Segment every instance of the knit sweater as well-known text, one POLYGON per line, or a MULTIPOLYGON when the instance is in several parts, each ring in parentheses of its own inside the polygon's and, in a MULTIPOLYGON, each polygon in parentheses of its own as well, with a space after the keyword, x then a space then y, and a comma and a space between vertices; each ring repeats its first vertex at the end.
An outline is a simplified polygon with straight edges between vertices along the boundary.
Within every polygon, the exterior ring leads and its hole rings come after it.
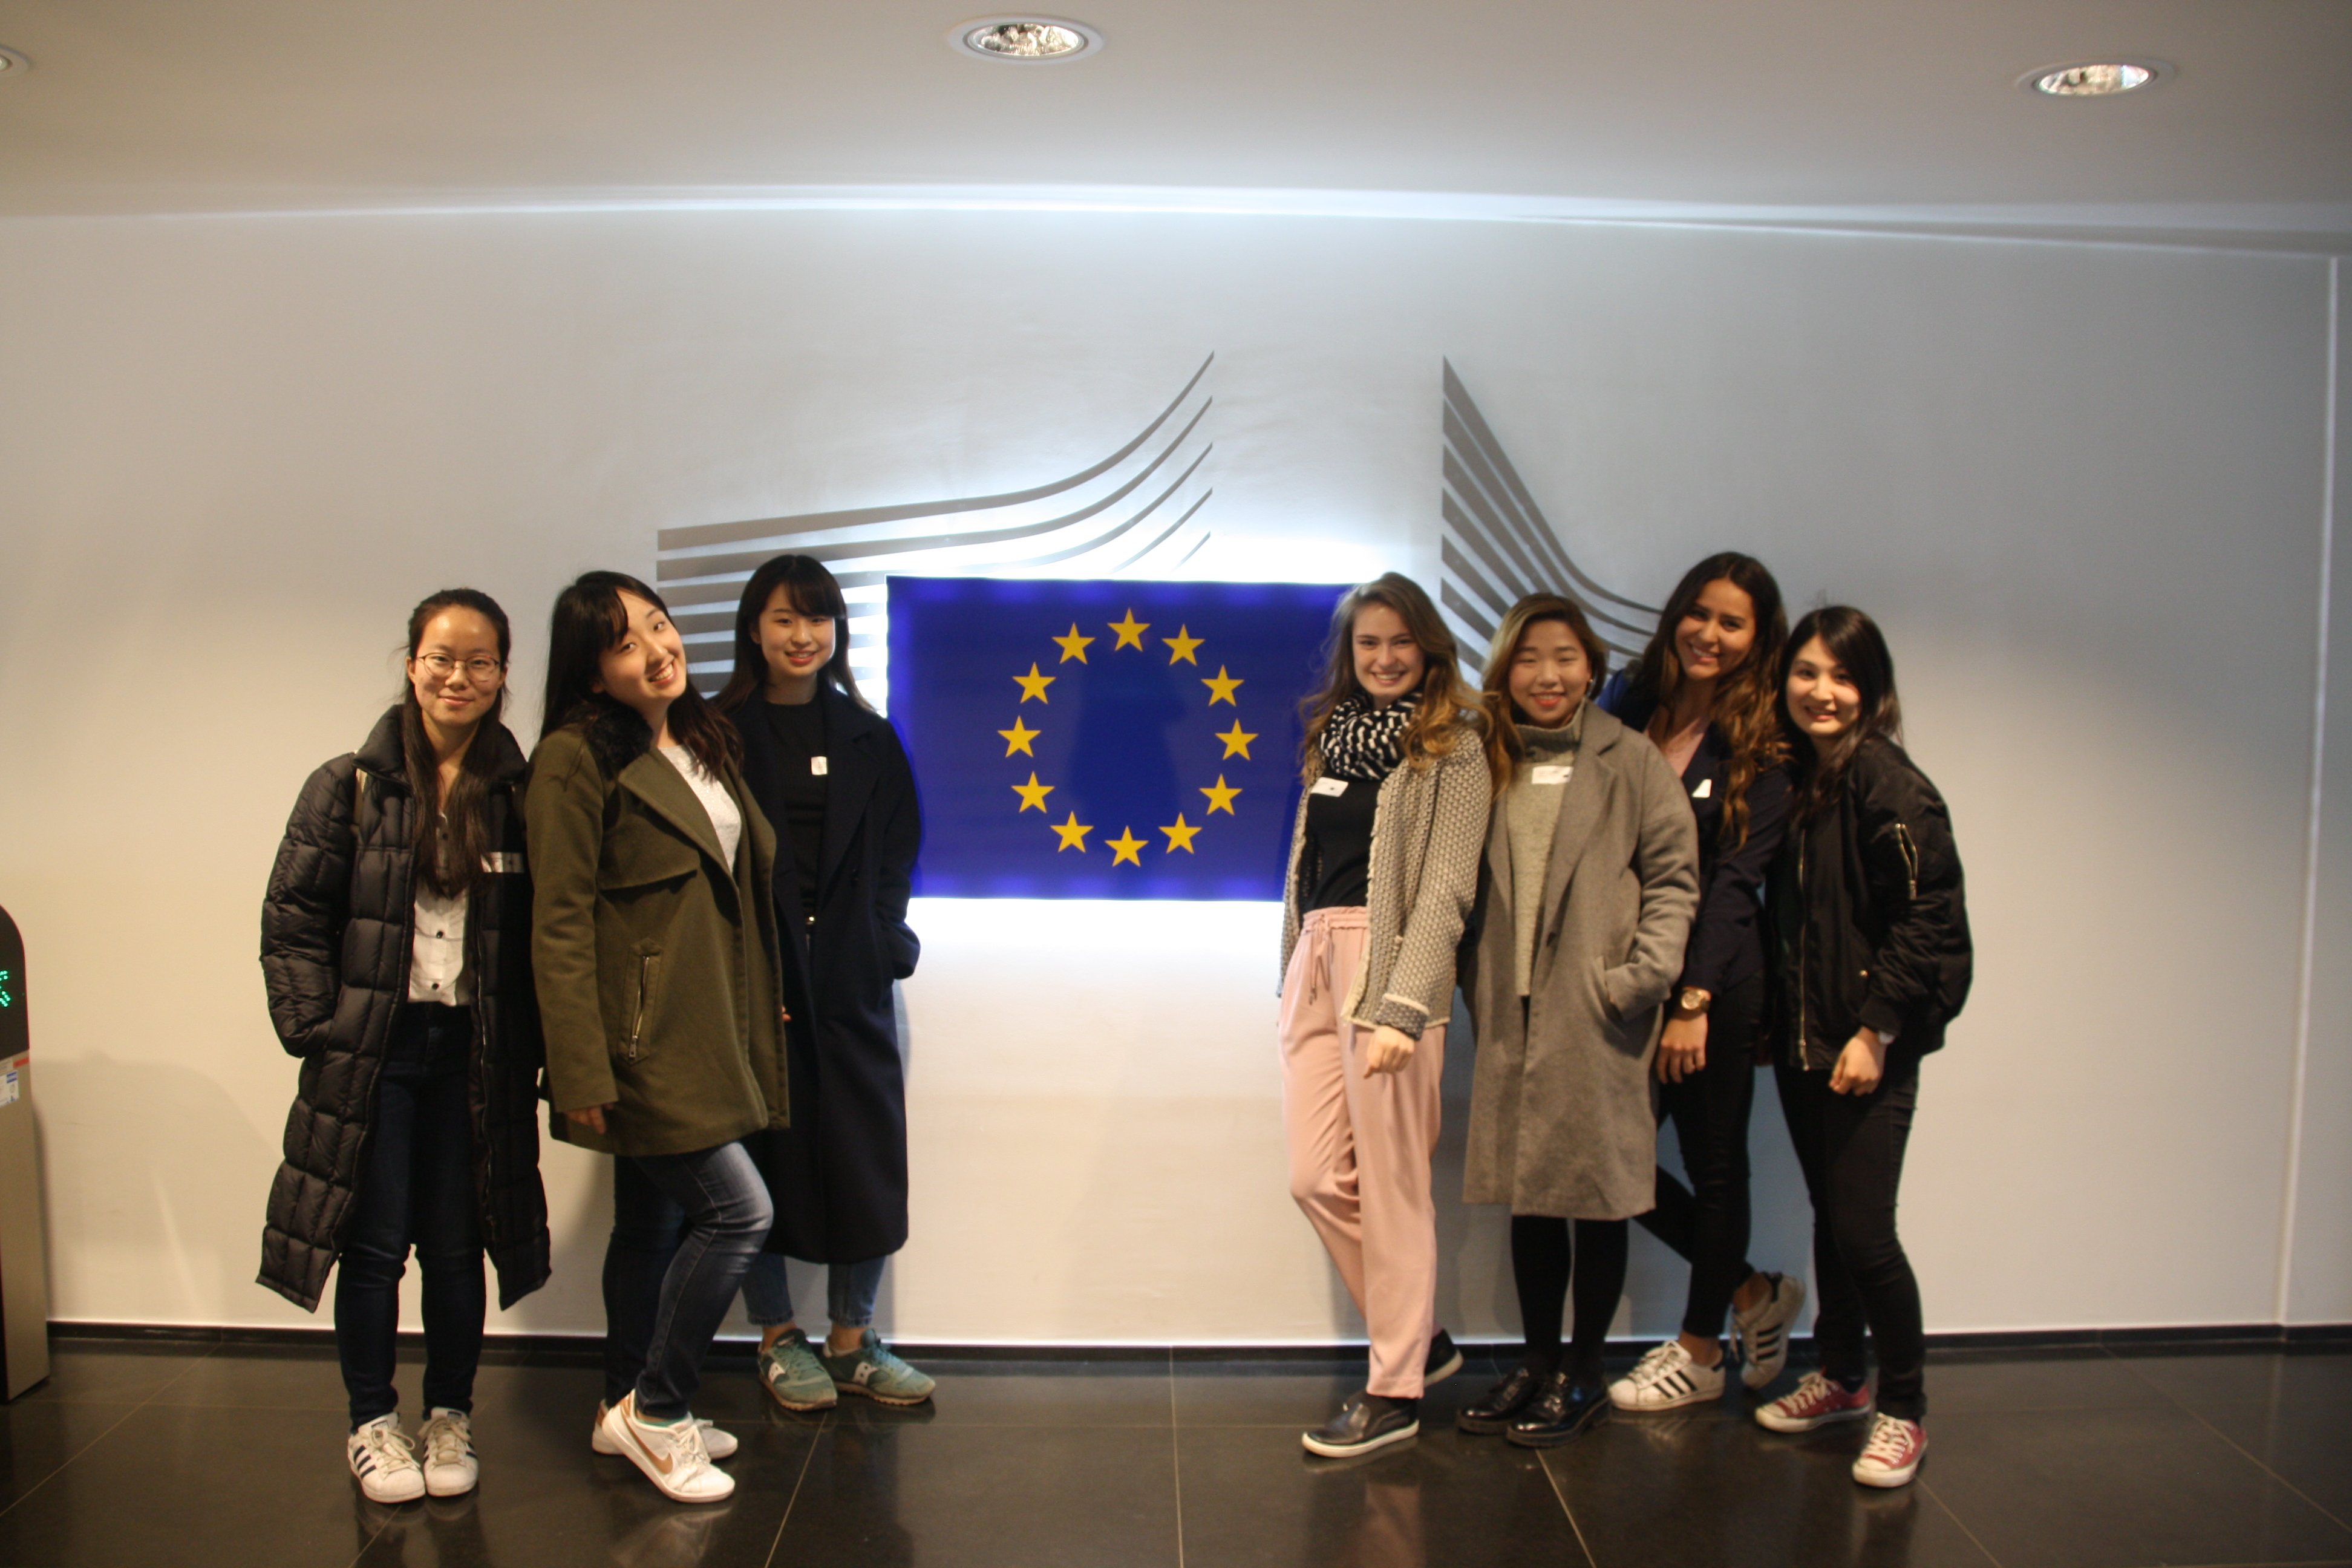
POLYGON ((1540 892, 1545 883, 1565 785, 1574 764, 1582 732, 1585 710, 1581 704, 1569 724, 1549 730, 1523 725, 1518 732, 1526 752, 1504 796, 1511 850, 1517 994, 1527 997, 1531 989, 1533 957, 1542 905, 1540 892), (1546 774, 1547 784, 1534 782, 1537 767, 1562 769, 1558 774, 1546 774))

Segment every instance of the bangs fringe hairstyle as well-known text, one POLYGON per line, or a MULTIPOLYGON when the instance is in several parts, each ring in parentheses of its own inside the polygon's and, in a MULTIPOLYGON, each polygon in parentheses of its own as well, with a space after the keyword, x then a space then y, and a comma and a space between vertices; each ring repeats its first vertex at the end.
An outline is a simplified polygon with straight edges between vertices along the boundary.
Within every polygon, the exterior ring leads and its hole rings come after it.
MULTIPOLYGON (((585 573, 559 594, 551 616, 549 661, 541 739, 561 728, 614 725, 630 733, 641 732, 647 746, 652 738, 641 717, 625 704, 593 689, 601 675, 601 657, 617 646, 626 633, 628 616, 620 596, 625 593, 639 597, 668 618, 667 605, 650 586, 625 574, 598 571, 585 573)), ((667 711, 667 731, 713 778, 740 758, 740 742, 731 723, 699 694, 690 680, 667 711)))
POLYGON ((1402 761, 1420 768, 1448 753, 1466 737, 1486 750, 1491 774, 1498 781, 1507 776, 1505 763, 1486 718, 1483 700, 1462 678, 1457 643, 1423 588, 1405 575, 1392 572, 1349 590, 1336 605, 1325 647, 1326 673, 1321 687, 1300 704, 1304 731, 1300 754, 1302 773, 1319 753, 1319 742, 1339 703, 1361 689, 1354 673, 1352 637, 1355 617, 1368 606, 1386 606, 1399 616, 1423 656, 1424 669, 1418 705, 1406 722, 1402 738, 1402 761))
POLYGON ((1506 612, 1492 642, 1484 674, 1485 706, 1499 752, 1506 759, 1497 781, 1498 791, 1507 781, 1512 767, 1527 754, 1508 689, 1510 670, 1520 643, 1533 626, 1550 619, 1563 622, 1584 649, 1591 673, 1583 700, 1589 701, 1607 677, 1607 648, 1593 630, 1581 605, 1561 595, 1540 593, 1523 596, 1506 612))
POLYGON ((734 668, 730 679, 714 701, 722 713, 733 714, 764 690, 769 670, 759 639, 759 625, 778 588, 788 590, 790 605, 802 616, 833 619, 835 647, 820 674, 863 709, 873 710, 859 689, 849 663, 850 637, 845 597, 835 575, 817 558, 801 552, 774 555, 752 573, 740 601, 735 621, 734 668))
POLYGON ((1727 580, 1748 595, 1754 608, 1755 637, 1746 659, 1717 683, 1710 720, 1723 733, 1730 752, 1730 768, 1718 838, 1719 848, 1731 852, 1746 843, 1748 829, 1748 792, 1758 773, 1788 759, 1790 752, 1780 722, 1780 672, 1789 633, 1782 595, 1775 578, 1759 560, 1738 552, 1723 552, 1701 561, 1684 575, 1665 604, 1655 631, 1629 676, 1629 694, 1655 703, 1648 731, 1653 742, 1663 742, 1684 673, 1675 642, 1677 631, 1709 583, 1727 580))
POLYGON ((1853 758, 1868 740, 1880 736, 1900 744, 1902 722, 1891 652, 1879 627, 1864 612, 1848 605, 1831 605, 1807 613, 1791 631, 1779 668, 1779 708, 1782 722, 1792 736, 1803 732, 1787 708, 1788 676, 1800 651, 1817 637, 1855 685, 1861 699, 1858 721, 1824 752, 1810 745, 1797 748, 1800 789, 1797 809, 1801 819, 1815 816, 1835 798, 1853 758))
POLYGON ((431 595, 415 606, 408 620, 406 660, 415 663, 429 623, 446 610, 460 609, 480 614, 494 628, 502 679, 467 746, 446 800, 441 797, 438 763, 425 728, 421 706, 412 681, 404 679, 401 707, 404 764, 410 791, 428 814, 420 819, 431 824, 437 803, 438 832, 421 833, 413 851, 415 875, 432 890, 445 897, 476 890, 492 877, 485 868, 491 847, 488 807, 488 784, 495 747, 482 739, 500 722, 505 694, 504 674, 510 650, 510 626, 504 610, 488 595, 467 588, 450 588, 431 595))

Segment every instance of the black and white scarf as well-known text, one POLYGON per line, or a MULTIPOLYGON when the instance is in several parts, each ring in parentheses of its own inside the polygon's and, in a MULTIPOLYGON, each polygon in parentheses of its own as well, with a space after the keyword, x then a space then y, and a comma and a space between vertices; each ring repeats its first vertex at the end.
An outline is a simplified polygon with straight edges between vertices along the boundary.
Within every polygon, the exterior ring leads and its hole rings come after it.
POLYGON ((1397 700, 1384 709, 1376 709, 1360 689, 1345 698, 1333 711, 1318 740, 1324 773, 1349 781, 1378 782, 1384 780, 1402 760, 1402 735, 1422 697, 1418 690, 1397 700))

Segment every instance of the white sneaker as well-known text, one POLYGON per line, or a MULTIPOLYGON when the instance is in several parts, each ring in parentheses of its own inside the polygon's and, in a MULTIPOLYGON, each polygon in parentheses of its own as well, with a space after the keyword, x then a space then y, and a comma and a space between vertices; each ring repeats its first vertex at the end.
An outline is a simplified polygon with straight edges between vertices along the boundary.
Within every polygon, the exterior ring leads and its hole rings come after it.
POLYGON ((1610 1385, 1611 1403, 1620 1409, 1639 1412, 1665 1411, 1720 1398, 1725 1387, 1725 1372, 1720 1360, 1715 1367, 1700 1367, 1679 1340, 1668 1340, 1646 1352, 1629 1375, 1610 1385))
POLYGON ((1881 1413, 1876 1415, 1868 1442, 1851 1469, 1856 1482, 1876 1488, 1897 1488, 1911 1482, 1927 1448, 1927 1440, 1919 1424, 1881 1413))
POLYGON ((351 1433, 347 1440, 347 1460, 367 1500, 382 1503, 397 1503, 416 1500, 425 1494, 425 1480, 396 1413, 379 1417, 351 1433))
POLYGON ((456 1497, 473 1490, 478 1482, 478 1466, 471 1440, 469 1415, 441 1406, 428 1411, 428 1418, 419 1433, 418 1442, 424 1451, 423 1476, 425 1490, 432 1497, 456 1497))
MULTIPOLYGON (((723 1460, 732 1457, 739 1449, 739 1440, 707 1418, 696 1418, 696 1424, 701 1430, 706 1451, 712 1461, 723 1460)), ((592 1450, 599 1455, 618 1456, 624 1451, 605 1434, 604 1424, 609 1407, 600 1400, 592 1426, 592 1450)))
POLYGON ((1806 1293, 1801 1282, 1769 1271, 1763 1276, 1771 1287, 1770 1296, 1750 1312, 1735 1307, 1730 1315, 1735 1343, 1744 1363, 1742 1383, 1750 1390, 1760 1390, 1775 1380, 1785 1368, 1789 1352, 1789 1333, 1801 1313, 1806 1293))
POLYGON ((731 1496, 735 1482, 713 1466, 704 1444, 700 1424, 689 1418, 669 1426, 652 1425, 637 1418, 633 1393, 607 1411, 601 1425, 608 1438, 667 1496, 679 1502, 711 1504, 731 1496))

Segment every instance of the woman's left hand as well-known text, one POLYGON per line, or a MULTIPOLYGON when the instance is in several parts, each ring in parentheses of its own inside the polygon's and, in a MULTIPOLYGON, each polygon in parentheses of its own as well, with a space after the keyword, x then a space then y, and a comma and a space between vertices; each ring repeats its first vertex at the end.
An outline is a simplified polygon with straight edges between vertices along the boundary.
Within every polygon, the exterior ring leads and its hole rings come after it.
POLYGON ((1861 1027, 1843 1048, 1832 1069, 1829 1086, 1833 1092, 1859 1096, 1871 1094, 1878 1086, 1883 1074, 1885 1047, 1877 1032, 1866 1026, 1861 1027))
POLYGON ((1365 1070, 1372 1075, 1399 1071, 1410 1063, 1418 1042, 1392 1026, 1379 1026, 1374 1030, 1365 1058, 1365 1070))
POLYGON ((1708 1018, 1706 1014, 1686 1015, 1676 1013, 1670 1016, 1663 1032, 1656 1060, 1656 1074, 1662 1082, 1678 1083, 1704 1069, 1706 1065, 1708 1018))

